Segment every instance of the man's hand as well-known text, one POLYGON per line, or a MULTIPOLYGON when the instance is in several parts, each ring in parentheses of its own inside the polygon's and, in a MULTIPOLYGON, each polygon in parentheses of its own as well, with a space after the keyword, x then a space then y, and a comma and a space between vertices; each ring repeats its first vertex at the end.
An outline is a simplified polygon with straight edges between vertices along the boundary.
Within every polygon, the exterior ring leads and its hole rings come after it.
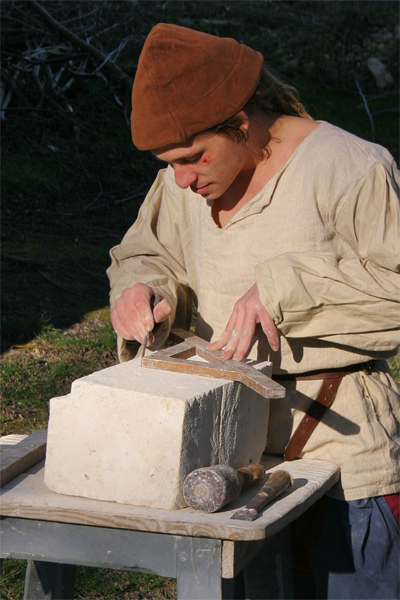
POLYGON ((249 349, 257 324, 260 323, 272 349, 276 352, 279 348, 279 339, 278 332, 274 323, 260 300, 257 285, 255 284, 235 304, 234 309, 225 329, 220 338, 208 346, 209 350, 218 350, 223 349, 222 353, 224 358, 240 361, 244 358, 249 349))
MULTIPOLYGON (((125 289, 120 297, 116 302, 111 314, 111 319, 115 332, 127 340, 136 340, 142 344, 147 333, 153 330, 155 324, 163 321, 167 318, 171 311, 171 306, 163 297, 154 309, 154 316, 150 305, 150 301, 152 294, 158 291, 145 284, 137 283, 131 288, 125 289)), ((151 334, 149 338, 149 346, 154 342, 154 336, 151 334)))

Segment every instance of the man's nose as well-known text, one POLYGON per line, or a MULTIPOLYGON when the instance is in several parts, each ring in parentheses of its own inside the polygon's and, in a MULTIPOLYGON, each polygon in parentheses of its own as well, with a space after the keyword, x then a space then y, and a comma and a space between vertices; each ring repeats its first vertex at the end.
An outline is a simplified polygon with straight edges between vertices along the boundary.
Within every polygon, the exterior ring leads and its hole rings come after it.
POLYGON ((176 166, 174 169, 175 180, 177 185, 181 188, 184 189, 188 188, 191 185, 197 180, 197 175, 192 167, 186 166, 176 166))

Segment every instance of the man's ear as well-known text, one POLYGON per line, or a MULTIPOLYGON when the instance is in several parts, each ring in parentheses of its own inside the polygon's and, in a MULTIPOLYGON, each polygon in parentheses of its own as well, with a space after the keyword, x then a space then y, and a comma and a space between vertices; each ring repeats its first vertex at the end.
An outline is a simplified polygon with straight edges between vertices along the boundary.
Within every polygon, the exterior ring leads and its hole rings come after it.
POLYGON ((237 113, 237 116, 241 118, 242 122, 240 126, 240 130, 241 128, 244 132, 248 133, 249 128, 250 124, 249 118, 247 114, 244 110, 242 110, 237 113))

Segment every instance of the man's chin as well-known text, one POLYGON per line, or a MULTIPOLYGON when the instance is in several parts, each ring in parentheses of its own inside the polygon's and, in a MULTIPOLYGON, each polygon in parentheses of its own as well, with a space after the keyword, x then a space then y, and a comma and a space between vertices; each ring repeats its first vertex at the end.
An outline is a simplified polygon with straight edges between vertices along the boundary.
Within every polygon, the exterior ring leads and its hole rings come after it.
POLYGON ((203 191, 205 192, 198 192, 199 196, 200 195, 208 201, 214 202, 219 196, 214 190, 214 192, 208 189, 206 190, 203 191))
POLYGON ((204 197, 207 198, 211 195, 210 194, 212 195, 212 193, 210 189, 210 185, 208 184, 205 186, 195 188, 191 186, 191 190, 195 193, 204 197))

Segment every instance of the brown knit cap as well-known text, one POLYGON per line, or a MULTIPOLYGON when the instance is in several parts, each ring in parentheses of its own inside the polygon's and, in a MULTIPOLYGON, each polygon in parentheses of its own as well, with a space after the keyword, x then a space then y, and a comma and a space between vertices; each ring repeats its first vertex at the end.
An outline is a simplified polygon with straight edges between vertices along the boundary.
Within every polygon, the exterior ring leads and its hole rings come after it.
POLYGON ((263 62, 261 54, 231 38, 221 38, 176 25, 160 23, 153 28, 147 38, 140 56, 132 93, 131 125, 133 143, 141 150, 157 149, 165 145, 183 143, 193 136, 228 119, 242 108, 253 93, 259 81, 263 62))

